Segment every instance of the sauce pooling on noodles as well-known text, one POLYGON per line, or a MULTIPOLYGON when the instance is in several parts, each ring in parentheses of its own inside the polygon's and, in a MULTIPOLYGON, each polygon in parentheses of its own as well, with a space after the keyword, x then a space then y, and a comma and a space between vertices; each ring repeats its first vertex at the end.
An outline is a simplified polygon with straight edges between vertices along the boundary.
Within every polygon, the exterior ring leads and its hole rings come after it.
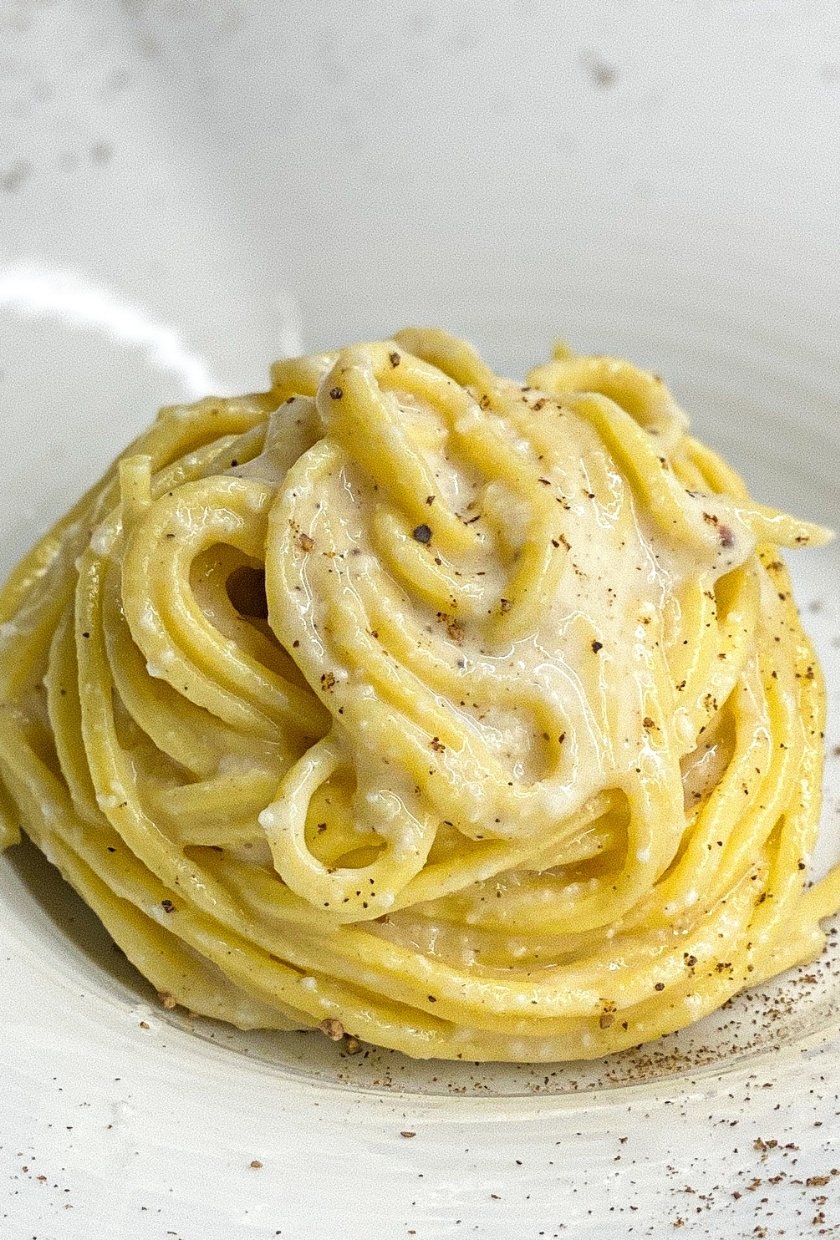
POLYGON ((825 542, 827 531, 754 503, 733 471, 693 438, 662 380, 620 361, 558 353, 520 385, 494 375, 467 345, 435 330, 410 329, 392 340, 275 364, 269 393, 168 409, 13 573, 2 596, 0 753, 6 843, 16 839, 18 822, 96 911, 121 947, 169 1002, 246 1026, 342 1031, 416 1056, 531 1061, 592 1057, 654 1038, 699 1019, 743 987, 820 953, 820 921, 840 904, 839 875, 805 889, 819 815, 824 688, 776 547, 825 542))

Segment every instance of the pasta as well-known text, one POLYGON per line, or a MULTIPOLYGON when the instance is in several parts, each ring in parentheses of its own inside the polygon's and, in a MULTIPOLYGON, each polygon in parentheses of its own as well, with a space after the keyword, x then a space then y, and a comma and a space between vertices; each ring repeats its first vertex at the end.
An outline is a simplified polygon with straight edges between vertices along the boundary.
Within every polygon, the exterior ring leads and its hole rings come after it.
POLYGON ((739 990, 818 955, 825 942, 819 922, 840 906, 840 874, 807 884, 819 813, 825 690, 776 548, 824 543, 829 532, 753 502, 732 469, 694 438, 662 380, 619 360, 571 355, 563 346, 522 385, 495 375, 468 345, 437 330, 409 329, 389 340, 274 364, 269 392, 167 409, 12 573, 0 598, 0 751, 2 844, 18 841, 20 826, 81 895, 164 1000, 245 1028, 322 1029, 424 1057, 541 1062, 596 1057, 659 1037, 711 1013, 739 990))

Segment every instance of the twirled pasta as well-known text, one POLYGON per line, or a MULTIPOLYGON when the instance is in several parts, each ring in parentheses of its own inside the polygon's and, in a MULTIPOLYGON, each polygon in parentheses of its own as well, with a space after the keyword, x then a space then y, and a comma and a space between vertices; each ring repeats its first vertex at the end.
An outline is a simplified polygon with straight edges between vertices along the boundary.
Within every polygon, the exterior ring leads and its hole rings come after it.
POLYGON ((818 955, 824 943, 819 921, 840 905, 840 874, 805 885, 818 822, 825 690, 775 547, 824 542, 827 532, 754 503, 735 474, 695 439, 661 379, 620 361, 558 353, 521 385, 496 377, 466 344, 437 331, 411 329, 387 341, 275 364, 269 393, 168 409, 14 571, 0 599, 0 763, 4 844, 24 829, 96 912, 122 949, 168 1001, 246 1027, 329 1028, 422 1057, 544 1061, 600 1056, 688 1025, 747 985, 818 955))

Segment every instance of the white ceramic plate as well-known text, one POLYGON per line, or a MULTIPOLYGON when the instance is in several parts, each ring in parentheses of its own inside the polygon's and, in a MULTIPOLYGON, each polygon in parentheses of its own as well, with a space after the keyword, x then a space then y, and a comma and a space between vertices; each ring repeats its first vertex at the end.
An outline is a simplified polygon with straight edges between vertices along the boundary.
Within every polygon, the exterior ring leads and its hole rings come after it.
MULTIPOLYGON (((0 0, 0 525, 4 571, 164 401, 260 385, 272 355, 383 334, 409 321, 435 322, 471 336, 497 367, 520 373, 560 332, 580 348, 622 353, 664 372, 700 431, 744 471, 759 497, 838 526, 840 14, 832 0, 789 5, 735 0, 555 3, 465 0, 309 5, 190 0, 0 0)), ((349 1058, 314 1035, 249 1035, 164 1013, 83 907, 32 850, 22 846, 0 862, 0 1234, 10 1240, 267 1240, 490 1238, 840 1235, 840 948, 678 1037, 598 1064, 539 1069, 421 1064, 376 1051, 349 1058)), ((840 852, 840 555, 837 546, 793 559, 799 599, 829 675, 831 713, 821 867, 840 852)))

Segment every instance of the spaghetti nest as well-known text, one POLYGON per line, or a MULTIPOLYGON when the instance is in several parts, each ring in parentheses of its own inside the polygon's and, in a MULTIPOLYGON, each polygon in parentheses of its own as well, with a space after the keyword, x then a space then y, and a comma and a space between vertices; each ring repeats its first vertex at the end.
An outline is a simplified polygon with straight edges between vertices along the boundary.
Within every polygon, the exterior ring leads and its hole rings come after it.
POLYGON ((242 1027, 323 1028, 422 1057, 546 1061, 598 1056, 672 1032, 718 1007, 739 989, 820 953, 820 921, 840 904, 839 875, 806 885, 819 811, 824 689, 776 547, 824 542, 827 532, 754 503, 736 474, 694 438, 660 378, 615 360, 558 353, 523 385, 495 376, 467 345, 435 330, 406 330, 392 340, 275 364, 269 393, 168 409, 14 571, 2 594, 0 747, 5 843, 22 827, 96 912, 121 948, 165 999, 242 1027))

